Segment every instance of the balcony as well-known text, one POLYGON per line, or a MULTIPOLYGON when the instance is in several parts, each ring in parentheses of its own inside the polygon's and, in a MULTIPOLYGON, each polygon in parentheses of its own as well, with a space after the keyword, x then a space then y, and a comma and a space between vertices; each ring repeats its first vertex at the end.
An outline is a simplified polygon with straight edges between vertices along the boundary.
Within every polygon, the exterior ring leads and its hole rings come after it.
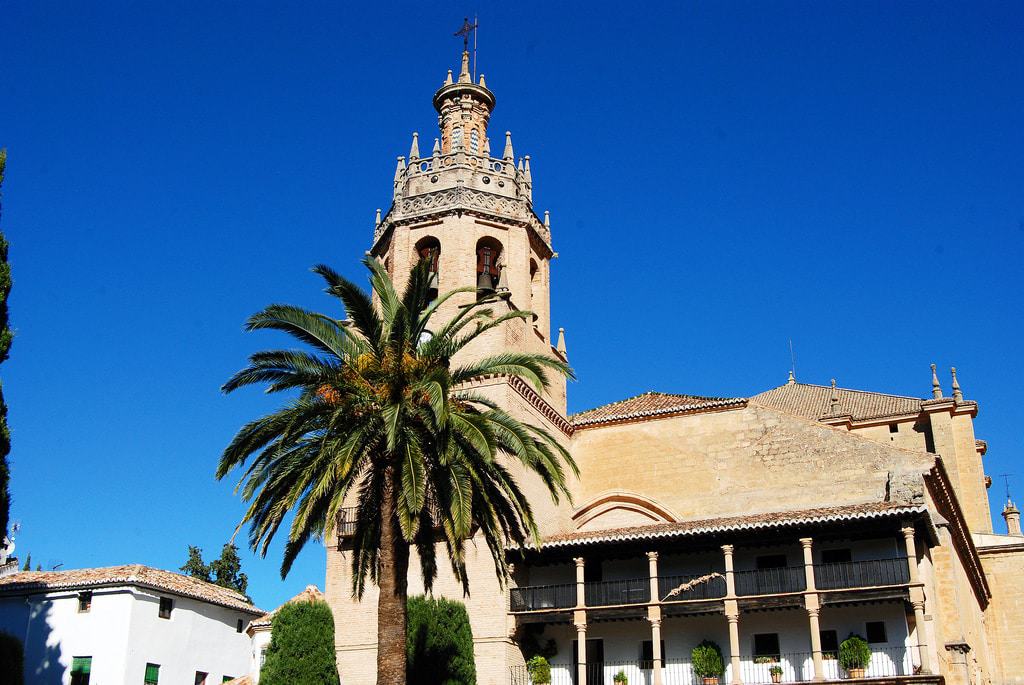
POLYGON ((645 604, 650 602, 650 581, 649 577, 631 579, 589 582, 585 584, 585 601, 587 606, 592 607, 639 604, 645 604))
POLYGON ((357 507, 343 507, 338 510, 336 521, 336 532, 339 538, 348 537, 353 536, 356 530, 357 507))
POLYGON ((545 585, 510 588, 510 612, 524 612, 541 611, 572 608, 576 605, 576 583, 545 585))
MULTIPOLYGON (((585 583, 584 597, 587 608, 662 603, 721 600, 726 596, 726 574, 709 578, 705 575, 666 575, 658 577, 658 597, 650 598, 650 581, 648 577, 585 583), (679 590, 674 596, 668 596, 674 590, 679 590)), ((910 582, 907 558, 896 558, 814 565, 816 591, 826 591, 906 585, 910 582)), ((796 594, 806 590, 806 571, 804 566, 734 571, 736 596, 745 597, 796 594)), ((557 585, 525 586, 511 589, 510 611, 525 612, 572 608, 576 606, 576 583, 557 585)), ((339 534, 343 530, 339 519, 339 534)))
POLYGON ((725 598, 727 588, 724 574, 702 581, 708 574, 698 576, 692 575, 674 575, 662 576, 658 578, 659 592, 659 599, 664 602, 671 602, 693 600, 709 600, 725 598), (670 597, 669 593, 679 590, 676 594, 670 597))
MULTIPOLYGON (((772 669, 781 669, 779 683, 796 683, 811 682, 814 677, 813 660, 811 652, 800 653, 787 653, 766 657, 741 656, 739 668, 743 683, 753 685, 773 683, 772 669)), ((884 679, 905 678, 907 682, 938 683, 938 676, 918 676, 920 661, 918 647, 893 647, 888 648, 873 648, 863 678, 868 679, 884 679)), ((614 685, 614 676, 620 672, 626 674, 628 685, 651 685, 653 681, 653 663, 641 661, 606 661, 586 664, 586 685, 614 685)), ((664 662, 661 673, 663 685, 701 685, 701 679, 695 676, 689 659, 668 658, 664 662)), ((569 662, 551 664, 551 685, 576 685, 577 665, 569 662)), ((851 680, 849 674, 841 668, 837 660, 826 655, 822 662, 824 682, 838 682, 851 680)), ((512 667, 510 674, 510 685, 533 685, 526 667, 512 667)), ((729 655, 725 653, 726 672, 718 681, 724 685, 738 681, 732 672, 729 655)))
POLYGON ((736 595, 743 596, 781 594, 801 592, 806 589, 806 578, 804 565, 778 568, 769 568, 745 571, 738 571, 734 572, 736 595))
POLYGON ((908 562, 906 558, 885 559, 816 565, 814 569, 815 583, 817 590, 830 590, 881 586, 902 585, 910 582, 908 562))

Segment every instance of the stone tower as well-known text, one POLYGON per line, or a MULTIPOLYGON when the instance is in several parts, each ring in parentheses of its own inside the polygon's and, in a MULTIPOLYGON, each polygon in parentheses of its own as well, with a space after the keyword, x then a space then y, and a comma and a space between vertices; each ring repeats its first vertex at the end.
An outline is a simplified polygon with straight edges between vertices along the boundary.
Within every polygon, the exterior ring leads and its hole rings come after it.
MULTIPOLYGON (((438 114, 439 133, 428 156, 421 155, 418 134, 414 133, 408 158, 399 157, 393 183, 393 204, 383 217, 378 216, 371 253, 382 260, 400 290, 412 265, 423 256, 431 255, 438 292, 464 287, 493 288, 507 295, 504 304, 495 305, 495 315, 505 308, 533 311, 532 321, 515 321, 474 343, 464 354, 477 357, 505 350, 538 352, 564 358, 564 350, 552 346, 549 297, 550 261, 554 257, 549 221, 539 219, 533 208, 530 157, 515 158, 510 132, 504 132, 501 156, 493 156, 488 126, 496 96, 487 88, 483 74, 475 84, 470 73, 468 52, 463 53, 459 76, 453 79, 452 70, 432 99, 438 114)), ((560 380, 544 399, 562 418, 565 413, 565 383, 560 380)), ((437 317, 441 322, 476 296, 469 292, 450 301, 437 317)))
MULTIPOLYGON (((539 219, 533 208, 530 158, 516 159, 510 134, 505 131, 493 154, 488 125, 496 100, 482 77, 475 83, 470 73, 468 53, 464 53, 457 79, 450 72, 432 99, 438 115, 439 133, 426 156, 421 154, 419 136, 414 133, 408 158, 399 156, 393 182, 393 204, 382 216, 378 211, 371 254, 382 261, 401 293, 411 268, 421 257, 430 257, 438 293, 464 287, 494 290, 505 295, 491 306, 495 316, 516 309, 534 312, 530 319, 514 319, 482 336, 460 353, 464 361, 510 350, 535 352, 566 360, 563 335, 559 334, 555 345, 551 337, 549 294, 552 247, 549 221, 539 219)), ((507 588, 500 585, 485 541, 476 538, 467 544, 466 561, 472 594, 466 597, 447 565, 440 562, 433 593, 465 602, 470 617, 479 684, 507 685, 510 663, 522 664, 522 654, 512 638, 515 625, 507 613, 507 588)), ((327 598, 335 613, 338 662, 346 685, 369 685, 374 681, 377 587, 369 587, 361 602, 352 599, 349 541, 341 534, 327 539, 327 598)), ((543 396, 519 378, 493 377, 474 380, 472 391, 491 398, 519 420, 545 428, 567 446, 573 431, 566 417, 565 378, 556 378, 543 396)), ((516 460, 506 464, 530 502, 542 536, 570 527, 570 507, 555 505, 539 477, 524 471, 516 460)), ((478 295, 468 291, 448 300, 436 316, 438 325, 478 295)), ((410 564, 409 593, 424 591, 415 554, 410 564)), ((439 549, 438 559, 446 558, 446 550, 439 549)))

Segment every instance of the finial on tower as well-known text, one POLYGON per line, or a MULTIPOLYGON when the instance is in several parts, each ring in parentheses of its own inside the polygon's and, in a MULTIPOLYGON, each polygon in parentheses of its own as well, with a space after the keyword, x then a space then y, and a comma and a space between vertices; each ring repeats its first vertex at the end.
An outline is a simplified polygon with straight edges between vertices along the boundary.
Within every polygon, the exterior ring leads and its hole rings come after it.
POLYGON ((794 370, 790 369, 788 375, 787 385, 795 385, 796 381, 795 380, 794 370))
POLYGON ((550 229, 550 211, 545 209, 544 214, 544 225, 545 227, 550 229))
POLYGON ((511 135, 511 131, 505 131, 505 143, 503 155, 503 159, 512 161, 514 158, 514 154, 511 135))
POLYGON ((410 150, 409 157, 410 162, 419 159, 420 156, 418 142, 418 133, 413 131, 412 137, 412 141, 410 150))
POLYGON ((831 387, 832 391, 830 403, 830 414, 837 415, 840 413, 840 405, 837 387, 835 377, 831 381, 831 387))
POLYGON ((490 147, 489 137, 485 137, 483 143, 482 151, 485 157, 490 157, 491 150, 490 147))
POLYGON ((472 83, 472 78, 470 72, 469 61, 469 55, 468 51, 464 51, 462 55, 462 61, 458 81, 460 83, 472 83))
POLYGON ((558 330, 558 336, 557 340, 556 349, 563 357, 567 358, 567 352, 565 338, 565 329, 560 327, 558 330))
POLYGON ((447 76, 445 80, 443 85, 447 86, 449 85, 453 85, 454 82, 453 77, 453 72, 450 68, 447 73, 447 76))
POLYGON ((933 399, 942 399, 942 392, 936 370, 936 364, 932 363, 930 366, 932 373, 932 393, 933 399))
POLYGON ((485 78, 484 74, 480 74, 479 81, 479 85, 482 87, 486 88, 486 85, 485 78))
POLYGON ((379 226, 381 223, 381 209, 377 207, 375 215, 375 227, 379 226))
POLYGON ((952 387, 954 400, 958 403, 963 401, 963 394, 957 378, 957 374, 956 367, 951 367, 952 383, 952 387))
POLYGON ((532 177, 530 163, 530 156, 526 155, 524 158, 525 162, 524 169, 524 175, 526 183, 532 183, 532 177))

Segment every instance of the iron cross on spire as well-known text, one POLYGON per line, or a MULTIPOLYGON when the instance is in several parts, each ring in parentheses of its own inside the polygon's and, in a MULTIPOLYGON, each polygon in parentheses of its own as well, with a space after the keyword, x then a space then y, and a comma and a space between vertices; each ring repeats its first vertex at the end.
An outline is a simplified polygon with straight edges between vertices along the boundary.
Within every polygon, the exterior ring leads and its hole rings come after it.
POLYGON ((464 23, 460 29, 452 35, 458 36, 462 36, 464 40, 464 50, 468 53, 468 43, 470 34, 473 33, 475 39, 475 32, 478 26, 478 22, 475 19, 472 25, 469 21, 468 17, 464 17, 464 23))

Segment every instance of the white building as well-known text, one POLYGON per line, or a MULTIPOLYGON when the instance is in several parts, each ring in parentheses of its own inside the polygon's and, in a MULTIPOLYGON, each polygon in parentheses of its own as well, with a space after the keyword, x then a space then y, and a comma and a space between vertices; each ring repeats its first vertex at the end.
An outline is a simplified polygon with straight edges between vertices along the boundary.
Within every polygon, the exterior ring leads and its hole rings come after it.
POLYGON ((49 572, 24 572, 0 578, 0 629, 18 637, 25 645, 25 681, 34 685, 62 685, 178 684, 215 685, 248 672, 250 665, 250 637, 243 631, 252 618, 264 614, 241 593, 176 573, 136 565, 49 572))

